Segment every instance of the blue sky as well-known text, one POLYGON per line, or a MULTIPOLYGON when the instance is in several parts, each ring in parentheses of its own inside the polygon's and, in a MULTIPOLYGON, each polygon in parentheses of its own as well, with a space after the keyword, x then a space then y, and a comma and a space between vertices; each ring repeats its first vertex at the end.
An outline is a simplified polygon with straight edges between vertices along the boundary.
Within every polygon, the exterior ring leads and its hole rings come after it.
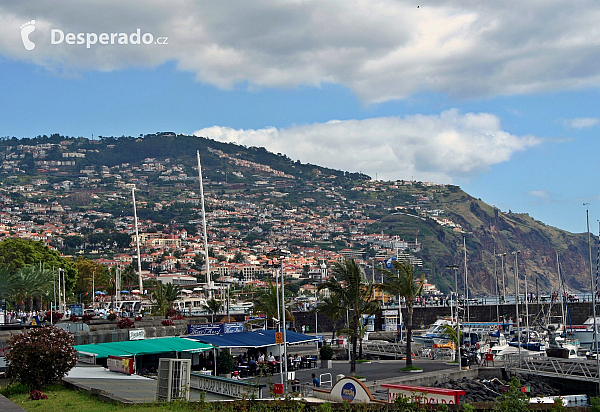
POLYGON ((600 5, 584 0, 566 8, 562 2, 474 2, 456 1, 419 3, 385 0, 376 2, 346 1, 307 1, 199 2, 186 0, 110 2, 106 1, 6 2, 0 3, 0 136, 30 137, 54 132, 72 136, 136 135, 166 130, 261 146, 305 162, 352 171, 361 171, 382 179, 409 179, 458 184, 469 193, 505 211, 525 212, 544 223, 574 232, 585 232, 585 203, 589 201, 592 229, 596 233, 600 216, 599 169, 597 135, 599 128, 600 32, 596 29, 600 5), (168 36, 168 44, 66 44, 52 44, 52 30, 90 36, 122 32, 130 41, 137 28, 155 38, 168 36), (27 40, 35 45, 27 51, 27 40))

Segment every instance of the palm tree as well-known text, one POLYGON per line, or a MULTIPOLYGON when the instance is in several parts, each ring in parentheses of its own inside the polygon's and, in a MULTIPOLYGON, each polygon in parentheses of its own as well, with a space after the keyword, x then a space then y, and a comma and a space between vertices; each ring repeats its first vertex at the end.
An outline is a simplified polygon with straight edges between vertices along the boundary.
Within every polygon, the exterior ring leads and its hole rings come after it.
MULTIPOLYGON (((253 313, 258 314, 263 314, 266 316, 267 326, 270 319, 274 327, 275 319, 279 322, 278 316, 277 295, 278 292, 275 284, 269 281, 269 284, 267 288, 259 291, 254 299, 253 313)), ((293 321, 294 317, 286 306, 286 320, 293 321)))
POLYGON ((12 284, 11 291, 13 299, 17 302, 22 302, 24 307, 28 312, 33 310, 33 303, 35 298, 40 298, 48 294, 52 288, 52 275, 51 271, 43 269, 40 265, 28 265, 22 267, 15 272, 11 278, 12 284))
POLYGON ((345 313, 345 308, 341 306, 340 301, 338 295, 331 295, 331 296, 323 298, 323 303, 312 309, 311 312, 313 314, 316 312, 322 313, 332 321, 333 328, 332 335, 332 340, 336 338, 337 334, 337 323, 341 320, 345 313))
POLYGON ((214 299, 216 298, 210 298, 212 299, 208 300, 204 306, 209 312, 212 316, 212 321, 214 324, 214 315, 219 312, 223 305, 221 301, 214 299))
POLYGON ((462 332, 458 331, 459 334, 457 334, 457 327, 453 325, 449 324, 446 324, 442 326, 442 330, 444 334, 448 336, 448 338, 453 345, 456 354, 456 358, 460 363, 460 359, 458 359, 458 345, 460 341, 460 337, 462 337, 462 332))
POLYGON ((351 368, 350 373, 352 376, 356 375, 356 360, 359 326, 362 320, 364 314, 375 314, 379 309, 379 302, 373 300, 373 283, 366 279, 357 263, 354 259, 346 260, 342 263, 336 262, 331 272, 331 276, 317 287, 317 292, 327 288, 332 296, 337 296, 340 302, 340 306, 352 312, 350 326, 352 345, 351 368))
POLYGON ((166 315, 167 310, 173 307, 174 302, 178 299, 179 295, 179 287, 171 283, 165 285, 157 281, 154 283, 155 289, 152 294, 151 299, 158 312, 162 315, 166 315))
POLYGON ((134 266, 130 264, 123 269, 121 273, 122 285, 129 289, 136 289, 131 285, 136 285, 138 282, 138 275, 134 266))
POLYGON ((415 280, 415 271, 413 265, 406 261, 392 261, 392 270, 377 268, 384 276, 384 283, 377 285, 377 288, 392 295, 398 295, 404 297, 406 302, 408 315, 406 324, 407 326, 407 331, 406 368, 412 367, 412 349, 411 345, 412 335, 413 310, 415 298, 421 294, 425 278, 423 274, 418 280, 415 280))

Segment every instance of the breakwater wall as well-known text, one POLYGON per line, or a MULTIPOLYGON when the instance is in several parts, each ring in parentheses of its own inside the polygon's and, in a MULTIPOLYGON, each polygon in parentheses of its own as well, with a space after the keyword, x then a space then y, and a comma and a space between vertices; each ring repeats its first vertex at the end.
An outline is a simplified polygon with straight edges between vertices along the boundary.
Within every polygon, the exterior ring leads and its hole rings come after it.
MULTIPOLYGON (((558 322, 562 313, 561 305, 556 303, 530 303, 526 306, 523 302, 519 307, 519 316, 524 320, 528 310, 530 325, 547 323, 549 318, 551 322, 558 322)), ((512 304, 494 305, 470 305, 468 309, 470 322, 492 322, 498 320, 497 314, 507 320, 511 318, 516 321, 516 305, 512 304)), ((413 329, 424 329, 440 318, 451 316, 451 308, 447 306, 415 306, 413 312, 413 329)), ((571 324, 576 325, 581 324, 593 314, 592 302, 576 302, 569 304, 565 310, 569 316, 571 324)), ((315 332, 315 315, 308 312, 294 312, 296 328, 299 332, 302 325, 308 326, 309 333, 315 332)), ((317 325, 317 333, 331 333, 333 326, 332 320, 319 313, 317 325)), ((384 323, 381 311, 375 316, 375 331, 381 331, 384 323)), ((403 319, 407 318, 407 308, 401 308, 403 319)), ((461 310, 461 320, 466 322, 466 316, 461 310)), ((343 327, 345 319, 339 322, 339 327, 343 327)), ((390 307, 385 309, 395 309, 390 307)))

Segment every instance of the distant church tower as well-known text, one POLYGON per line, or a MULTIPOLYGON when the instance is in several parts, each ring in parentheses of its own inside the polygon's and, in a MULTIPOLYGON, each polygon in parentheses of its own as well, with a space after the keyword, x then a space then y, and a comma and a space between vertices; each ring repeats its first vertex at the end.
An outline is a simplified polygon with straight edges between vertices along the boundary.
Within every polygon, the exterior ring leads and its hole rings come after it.
POLYGON ((328 276, 327 272, 327 266, 324 261, 321 263, 319 271, 320 273, 320 281, 322 282, 326 280, 328 276))

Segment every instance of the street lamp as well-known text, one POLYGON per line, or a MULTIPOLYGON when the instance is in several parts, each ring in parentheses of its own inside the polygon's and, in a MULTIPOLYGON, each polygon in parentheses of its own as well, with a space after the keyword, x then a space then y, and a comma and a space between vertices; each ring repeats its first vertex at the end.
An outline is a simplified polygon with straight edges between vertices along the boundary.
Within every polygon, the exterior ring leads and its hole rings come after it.
MULTIPOLYGON (((288 267, 293 267, 293 265, 284 266, 284 262, 285 256, 281 256, 281 306, 283 325, 283 349, 284 347, 283 358, 280 354, 280 373, 281 371, 281 365, 283 362, 285 373, 285 379, 284 391, 286 390, 287 384, 288 369, 287 364, 287 344, 286 323, 285 294, 284 290, 285 286, 284 275, 284 269, 288 267)), ((283 372, 281 378, 281 383, 284 383, 283 372)))
MULTIPOLYGON (((458 364, 459 370, 461 370, 460 349, 460 334, 459 313, 459 309, 457 304, 456 310, 456 320, 457 342, 457 346, 458 350, 457 352, 458 360, 458 364)), ((447 265, 446 268, 454 271, 455 285, 455 290, 458 291, 458 280, 457 271, 460 267, 456 265, 447 265)), ((453 301, 452 296, 452 292, 451 291, 450 301, 451 305, 451 318, 452 316, 453 301)), ((458 293, 457 295, 457 302, 458 304, 458 293)))

